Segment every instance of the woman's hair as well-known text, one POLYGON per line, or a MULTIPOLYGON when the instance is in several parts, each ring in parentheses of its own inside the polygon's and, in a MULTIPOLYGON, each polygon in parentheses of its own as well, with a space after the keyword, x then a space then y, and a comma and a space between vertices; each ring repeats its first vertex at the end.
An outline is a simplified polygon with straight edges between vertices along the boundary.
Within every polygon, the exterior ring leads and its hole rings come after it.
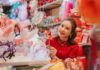
POLYGON ((76 30, 75 32, 77 25, 74 19, 72 18, 66 18, 68 19, 64 19, 62 22, 66 21, 70 21, 72 26, 72 28, 70 36, 69 36, 67 41, 68 43, 68 45, 72 45, 75 44, 74 39, 76 36, 76 30))

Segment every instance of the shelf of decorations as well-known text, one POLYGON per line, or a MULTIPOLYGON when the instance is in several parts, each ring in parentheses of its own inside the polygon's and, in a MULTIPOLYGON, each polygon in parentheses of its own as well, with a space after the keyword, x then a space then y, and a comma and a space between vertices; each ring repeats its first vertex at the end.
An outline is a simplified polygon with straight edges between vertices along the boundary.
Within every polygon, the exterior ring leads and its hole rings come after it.
POLYGON ((60 24, 60 20, 58 16, 59 15, 56 15, 52 16, 47 16, 47 17, 43 19, 42 23, 38 25, 37 26, 41 28, 52 28, 59 25, 60 24))
POLYGON ((47 3, 43 5, 38 7, 38 10, 48 10, 59 7, 59 5, 60 7, 63 0, 56 0, 54 1, 53 1, 49 3, 47 3))

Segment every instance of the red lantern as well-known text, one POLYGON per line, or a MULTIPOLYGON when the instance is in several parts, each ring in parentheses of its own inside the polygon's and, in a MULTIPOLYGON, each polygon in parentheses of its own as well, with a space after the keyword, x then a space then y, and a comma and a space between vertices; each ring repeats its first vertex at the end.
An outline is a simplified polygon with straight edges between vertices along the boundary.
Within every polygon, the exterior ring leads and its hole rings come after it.
POLYGON ((78 5, 80 14, 84 17, 85 21, 91 23, 100 23, 100 0, 76 0, 78 1, 78 5))

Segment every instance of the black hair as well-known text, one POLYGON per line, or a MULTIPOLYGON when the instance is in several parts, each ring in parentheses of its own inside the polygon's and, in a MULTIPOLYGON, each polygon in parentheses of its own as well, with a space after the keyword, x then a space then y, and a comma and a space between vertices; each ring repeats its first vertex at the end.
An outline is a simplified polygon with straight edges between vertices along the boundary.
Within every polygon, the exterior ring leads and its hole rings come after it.
POLYGON ((70 17, 70 18, 65 19, 61 22, 68 21, 70 21, 72 26, 72 28, 70 36, 69 36, 67 41, 69 46, 70 45, 76 44, 74 40, 74 39, 76 36, 76 29, 77 25, 74 19, 70 17))

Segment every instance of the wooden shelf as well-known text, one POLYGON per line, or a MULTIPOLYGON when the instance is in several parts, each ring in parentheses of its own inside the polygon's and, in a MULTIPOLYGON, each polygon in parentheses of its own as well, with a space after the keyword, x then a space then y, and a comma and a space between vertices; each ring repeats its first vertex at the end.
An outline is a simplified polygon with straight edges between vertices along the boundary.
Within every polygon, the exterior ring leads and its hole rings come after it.
POLYGON ((54 1, 50 3, 48 3, 38 8, 38 10, 39 10, 43 11, 48 10, 61 6, 61 4, 63 0, 58 0, 54 1))

